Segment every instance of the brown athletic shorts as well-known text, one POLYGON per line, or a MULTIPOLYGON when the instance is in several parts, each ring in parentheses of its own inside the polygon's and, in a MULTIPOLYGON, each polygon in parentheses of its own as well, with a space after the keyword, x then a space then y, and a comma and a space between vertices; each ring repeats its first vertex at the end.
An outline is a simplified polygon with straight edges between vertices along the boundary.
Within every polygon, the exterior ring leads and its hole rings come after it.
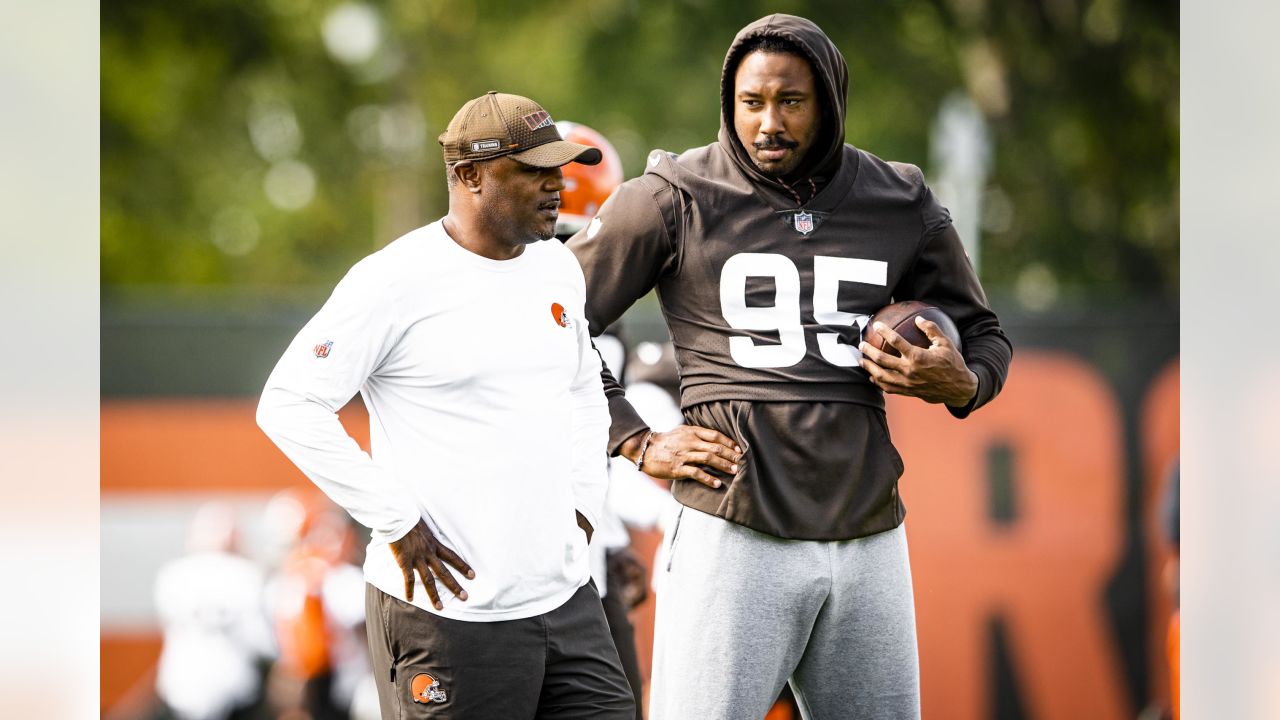
POLYGON ((634 700, 609 632, 599 596, 593 583, 586 584, 558 609, 531 618, 492 622, 459 621, 435 615, 390 596, 369 584, 366 590, 367 633, 383 719, 446 718, 457 720, 529 720, 574 719, 635 720, 634 700))

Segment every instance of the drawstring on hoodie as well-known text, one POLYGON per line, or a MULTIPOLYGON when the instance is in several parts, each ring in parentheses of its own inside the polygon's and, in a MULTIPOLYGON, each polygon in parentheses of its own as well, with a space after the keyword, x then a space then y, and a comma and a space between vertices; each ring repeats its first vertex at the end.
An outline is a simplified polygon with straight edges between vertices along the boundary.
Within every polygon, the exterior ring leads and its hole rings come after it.
MULTIPOLYGON (((796 201, 798 208, 803 208, 803 203, 798 193, 780 177, 774 178, 789 192, 796 201)), ((816 183, 811 177, 807 179, 811 189, 810 201, 817 195, 816 183)))

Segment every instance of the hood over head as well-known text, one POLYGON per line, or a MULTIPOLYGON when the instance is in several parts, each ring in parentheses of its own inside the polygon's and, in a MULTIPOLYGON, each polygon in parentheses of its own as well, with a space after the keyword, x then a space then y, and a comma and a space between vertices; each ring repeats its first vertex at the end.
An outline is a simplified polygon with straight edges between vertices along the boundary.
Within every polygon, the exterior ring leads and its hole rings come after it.
POLYGON ((760 19, 746 26, 737 34, 726 56, 721 79, 721 120, 719 141, 741 169, 756 180, 774 185, 778 184, 776 179, 761 172, 736 137, 733 120, 735 75, 741 59, 737 50, 747 41, 758 36, 778 36, 799 46, 809 60, 819 85, 822 111, 822 123, 818 138, 789 181, 816 176, 830 178, 839 167, 844 143, 844 127, 848 79, 847 65, 841 53, 818 26, 805 18, 784 14, 773 14, 760 19))

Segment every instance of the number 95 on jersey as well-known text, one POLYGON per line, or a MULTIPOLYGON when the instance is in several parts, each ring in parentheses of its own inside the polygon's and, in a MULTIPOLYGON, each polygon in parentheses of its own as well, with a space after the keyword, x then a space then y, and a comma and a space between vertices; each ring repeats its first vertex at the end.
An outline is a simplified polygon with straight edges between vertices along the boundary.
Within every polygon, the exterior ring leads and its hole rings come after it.
MULTIPOLYGON (((787 256, 771 253, 739 253, 728 258, 721 271, 720 298, 723 317, 730 327, 740 330, 778 332, 779 343, 758 344, 750 337, 731 337, 729 343, 730 355, 738 365, 748 368, 783 368, 798 364, 806 356, 806 343, 802 312, 802 289, 801 274, 795 262, 787 256), (770 306, 747 306, 747 280, 752 277, 772 279, 776 288, 774 304, 770 306)), ((839 311, 838 298, 841 283, 858 283, 882 289, 875 294, 882 297, 887 281, 887 261, 824 256, 814 256, 812 295, 813 320, 817 325, 857 327, 856 339, 868 321, 871 315, 839 311)), ((819 352, 827 362, 840 367, 857 367, 862 357, 855 344, 844 343, 839 332, 822 331, 815 333, 819 352)))

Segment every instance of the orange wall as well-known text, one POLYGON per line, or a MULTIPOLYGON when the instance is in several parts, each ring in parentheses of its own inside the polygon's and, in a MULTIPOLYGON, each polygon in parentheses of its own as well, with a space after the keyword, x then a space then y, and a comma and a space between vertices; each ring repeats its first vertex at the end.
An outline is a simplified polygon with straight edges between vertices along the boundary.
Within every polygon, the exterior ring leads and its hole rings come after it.
MULTIPOLYGON (((104 495, 115 493, 197 493, 270 492, 287 487, 310 483, 260 431, 255 422, 256 400, 182 400, 104 400, 101 407, 101 490, 104 495)), ((367 414, 358 397, 339 414, 347 430, 367 451, 368 445, 367 414)))
POLYGON ((100 702, 104 716, 109 709, 123 716, 140 716, 150 707, 151 687, 154 682, 155 670, 161 647, 161 638, 159 632, 109 632, 104 629, 100 642, 100 702))
POLYGON ((1151 660, 1150 675, 1154 697, 1166 697, 1169 691, 1169 661, 1166 651, 1168 625, 1173 608, 1172 584, 1176 585, 1177 568, 1162 514, 1172 468, 1177 459, 1180 445, 1179 422, 1179 366, 1176 361, 1162 371, 1152 383, 1143 404, 1141 434, 1144 475, 1144 496, 1143 519, 1146 526, 1148 591, 1152 599, 1149 617, 1149 633, 1148 652, 1151 660))
POLYGON ((1125 483, 1120 412, 1112 393, 1091 368, 1066 356, 1024 352, 1017 357, 1000 400, 959 423, 942 410, 906 398, 892 398, 889 409, 894 439, 908 465, 900 490, 908 509, 907 522, 917 602, 924 716, 965 720, 991 717, 988 623, 995 618, 1004 620, 1024 707, 1031 718, 1117 720, 1135 716, 1124 687, 1119 654, 1110 634, 1104 608, 1104 589, 1122 553, 1125 483), (987 451, 996 443, 1009 448, 1014 470, 1014 517, 1007 524, 992 521, 988 508, 987 451))
MULTIPOLYGON (((987 630, 991 618, 1003 619, 1023 704, 1030 718, 1131 719, 1137 712, 1124 687, 1118 648, 1105 615, 1103 590, 1124 549, 1126 475, 1121 412, 1113 392, 1092 367, 1065 354, 1025 352, 1018 355, 1001 398, 961 423, 940 408, 904 398, 889 398, 890 429, 908 467, 902 483, 915 581, 925 717, 971 720, 992 716, 987 630), (1008 447, 1013 464, 1015 514, 1007 524, 992 521, 988 510, 987 453, 992 443, 1008 447)), ((253 400, 147 401, 104 401, 102 408, 102 488, 104 494, 266 492, 307 482, 255 427, 253 400)), ((1153 383, 1140 418, 1147 519, 1158 495, 1160 474, 1177 449, 1177 364, 1153 383)), ((104 626, 102 641, 102 700, 106 709, 146 677, 159 649, 154 637, 115 634, 104 626)), ((633 613, 643 669, 648 670, 653 604, 652 598, 633 613)), ((1153 653, 1162 641, 1168 601, 1155 592, 1149 614, 1153 653)), ((343 411, 344 425, 367 448, 367 417, 359 403, 343 411)), ((1165 690, 1163 654, 1155 651, 1151 664, 1153 690, 1165 690)), ((656 533, 636 533, 640 558, 651 559, 656 533)), ((1158 568, 1149 567, 1150 584, 1157 585, 1158 568)), ((1153 549, 1151 561, 1160 563, 1165 556, 1153 549)))

